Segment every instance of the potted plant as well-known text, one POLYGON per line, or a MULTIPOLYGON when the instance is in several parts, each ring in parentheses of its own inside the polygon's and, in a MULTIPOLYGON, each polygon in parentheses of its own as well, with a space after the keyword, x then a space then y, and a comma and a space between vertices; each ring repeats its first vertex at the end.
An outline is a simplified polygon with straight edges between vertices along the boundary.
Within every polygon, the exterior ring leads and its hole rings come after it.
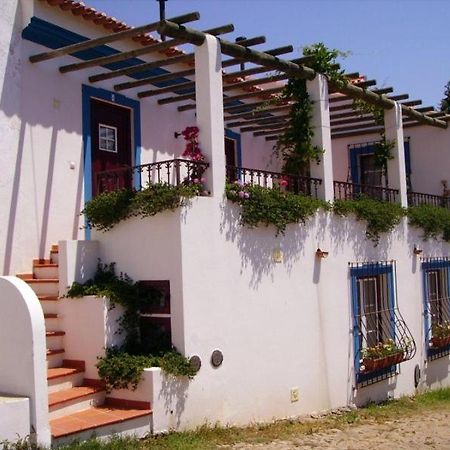
POLYGON ((396 345, 393 339, 389 339, 385 342, 381 342, 371 347, 367 347, 362 350, 362 372, 369 372, 382 369, 402 362, 404 358, 404 350, 396 345))
POLYGON ((431 346, 434 348, 439 348, 444 347, 450 345, 450 322, 444 321, 445 322, 433 324, 431 329, 432 333, 431 342, 431 346))

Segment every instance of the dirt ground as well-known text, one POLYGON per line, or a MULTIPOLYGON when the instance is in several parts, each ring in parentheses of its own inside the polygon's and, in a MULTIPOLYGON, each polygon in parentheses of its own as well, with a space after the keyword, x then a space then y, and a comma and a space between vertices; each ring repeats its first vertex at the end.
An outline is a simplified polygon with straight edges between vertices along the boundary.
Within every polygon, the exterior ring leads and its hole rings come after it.
POLYGON ((352 425, 343 430, 331 429, 327 431, 309 435, 294 436, 288 441, 277 441, 267 444, 237 444, 233 446, 233 450, 287 450, 296 449, 309 450, 334 449, 357 450, 404 450, 429 449, 450 450, 450 410, 443 411, 433 411, 411 416, 402 417, 379 424, 352 425))

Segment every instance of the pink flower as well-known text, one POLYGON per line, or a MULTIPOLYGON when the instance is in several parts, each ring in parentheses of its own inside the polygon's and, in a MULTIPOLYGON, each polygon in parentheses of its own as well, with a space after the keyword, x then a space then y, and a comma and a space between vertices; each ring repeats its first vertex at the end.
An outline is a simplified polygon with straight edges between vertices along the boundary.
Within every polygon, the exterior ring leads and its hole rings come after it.
POLYGON ((241 190, 238 194, 239 198, 244 199, 245 197, 245 195, 246 193, 242 191, 241 190))
POLYGON ((200 179, 201 183, 205 183, 206 181, 206 179, 207 178, 203 177, 200 179))
POLYGON ((284 179, 283 178, 280 182, 280 185, 284 187, 286 187, 288 185, 288 181, 284 179))
POLYGON ((200 180, 198 178, 194 178, 196 179, 193 179, 193 183, 195 184, 199 184, 200 180))
POLYGON ((249 199, 250 197, 250 193, 246 192, 245 191, 244 196, 245 199, 249 199))

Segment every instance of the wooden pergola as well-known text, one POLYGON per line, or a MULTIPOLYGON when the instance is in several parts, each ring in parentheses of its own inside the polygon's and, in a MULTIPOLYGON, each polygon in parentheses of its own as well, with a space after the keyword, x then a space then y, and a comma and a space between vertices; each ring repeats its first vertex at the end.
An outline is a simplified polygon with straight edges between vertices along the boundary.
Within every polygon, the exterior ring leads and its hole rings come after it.
MULTIPOLYGON (((121 81, 114 85, 114 90, 120 92, 132 89, 140 89, 137 93, 138 98, 158 97, 158 105, 180 103, 177 108, 180 112, 195 109, 195 84, 194 53, 181 53, 175 46, 187 44, 202 45, 207 34, 218 36, 234 31, 234 26, 229 24, 202 31, 192 29, 183 25, 201 18, 197 11, 184 15, 111 34, 31 56, 29 62, 36 63, 68 55, 78 56, 80 51, 90 49, 121 40, 142 38, 147 32, 156 31, 171 39, 160 42, 150 39, 139 39, 147 43, 136 49, 59 66, 59 72, 64 73, 95 68, 106 68, 102 72, 89 75, 90 83, 127 76, 130 81, 121 81), (150 61, 145 61, 137 58, 155 53, 164 56, 150 61), (184 64, 188 67, 168 72, 167 67, 184 64), (118 63, 122 63, 124 67, 116 68, 118 63), (156 68, 160 73, 154 74, 156 68)), ((253 66, 242 70, 223 72, 224 117, 227 128, 236 128, 243 132, 252 132, 256 136, 265 136, 266 141, 275 140, 287 127, 289 121, 290 101, 278 98, 287 79, 294 77, 311 80, 317 75, 308 65, 311 61, 311 56, 288 60, 279 57, 294 50, 291 45, 259 52, 250 48, 266 42, 264 35, 242 40, 236 43, 219 38, 222 54, 231 57, 222 61, 222 69, 250 62, 253 66)), ((415 108, 423 103, 419 100, 410 100, 407 94, 393 95, 393 87, 376 87, 376 81, 363 79, 358 73, 348 73, 345 86, 338 86, 329 81, 330 118, 332 139, 382 131, 383 127, 376 123, 372 114, 362 112, 354 109, 353 100, 357 99, 387 109, 392 109, 397 101, 401 106, 404 128, 424 124, 445 129, 450 116, 430 108, 415 108)))

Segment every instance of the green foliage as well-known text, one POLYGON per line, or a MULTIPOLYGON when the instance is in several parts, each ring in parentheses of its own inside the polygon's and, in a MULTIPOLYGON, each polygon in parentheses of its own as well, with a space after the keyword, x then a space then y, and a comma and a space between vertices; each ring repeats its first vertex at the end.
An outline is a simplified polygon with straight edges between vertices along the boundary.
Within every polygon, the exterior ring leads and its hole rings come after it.
POLYGON ((109 298, 113 305, 118 304, 124 308, 124 313, 120 320, 121 331, 125 332, 126 337, 125 342, 126 347, 134 347, 139 348, 141 344, 139 329, 140 311, 143 307, 156 304, 160 301, 162 293, 158 290, 143 286, 138 283, 134 283, 132 279, 125 274, 115 275, 115 263, 103 264, 99 261, 96 272, 93 278, 82 284, 74 282, 68 291, 66 297, 76 298, 91 295, 109 298))
POLYGON ((120 349, 115 348, 111 348, 106 350, 105 356, 98 358, 97 368, 100 378, 105 381, 108 393, 113 389, 130 389, 135 390, 142 378, 142 373, 145 368, 154 367, 160 367, 167 373, 176 376, 187 376, 190 380, 197 374, 190 364, 189 360, 175 350, 167 352, 160 356, 150 355, 137 355, 128 353, 120 349))
MULTIPOLYGON (((313 145, 312 141, 314 133, 310 123, 312 116, 312 104, 307 89, 306 80, 298 78, 290 78, 281 95, 281 99, 292 101, 288 126, 285 132, 280 135, 274 148, 277 155, 283 162, 283 172, 289 174, 305 173, 308 169, 311 161, 319 163, 324 150, 317 146, 313 145)), ((345 78, 342 71, 336 67, 336 57, 346 55, 335 49, 328 49, 322 42, 303 48, 303 56, 311 56, 315 57, 308 65, 317 72, 321 73, 337 84, 345 84, 345 78)))
POLYGON ((385 343, 381 342, 376 345, 371 347, 367 347, 362 350, 362 357, 369 359, 376 359, 381 358, 399 353, 404 351, 402 348, 398 347, 393 339, 388 339, 385 343))
POLYGON ((128 218, 131 214, 131 205, 135 193, 130 190, 119 190, 117 191, 101 193, 85 204, 85 209, 81 212, 86 216, 88 223, 88 227, 97 229, 101 231, 106 231, 110 229, 119 222, 128 218))
POLYGON ((446 338, 450 336, 450 322, 446 321, 443 321, 445 322, 432 324, 431 330, 432 332, 432 337, 435 338, 439 339, 446 338))
POLYGON ((121 221, 133 216, 137 216, 142 218, 152 216, 160 212, 167 210, 174 210, 179 207, 185 205, 186 199, 199 195, 203 192, 203 186, 200 184, 185 184, 177 186, 173 186, 166 183, 149 184, 146 188, 139 191, 125 189, 123 190, 101 193, 88 202, 87 202, 82 213, 86 216, 88 227, 97 229, 101 231, 108 231, 121 221))
POLYGON ((344 217, 352 213, 356 215, 357 220, 365 220, 367 223, 366 235, 370 239, 377 245, 379 241, 381 233, 385 233, 391 231, 399 224, 401 219, 406 213, 405 209, 398 204, 394 203, 385 202, 365 197, 355 200, 336 200, 333 205, 333 210, 336 215, 344 217))
POLYGON ((423 230, 423 236, 425 239, 442 237, 445 241, 450 242, 450 209, 428 205, 421 205, 419 206, 415 206, 408 208, 408 218, 410 224, 423 230))
POLYGON ((269 225, 274 225, 278 233, 284 234, 286 227, 289 223, 304 223, 320 209, 326 210, 330 207, 326 202, 307 196, 300 195, 284 191, 278 187, 271 189, 259 186, 243 185, 236 183, 233 184, 229 183, 226 186, 226 195, 229 200, 240 204, 241 208, 241 223, 251 228, 256 227, 260 224, 269 225))
POLYGON ((450 80, 446 85, 445 87, 444 96, 440 103, 440 110, 447 113, 450 113, 450 80))

